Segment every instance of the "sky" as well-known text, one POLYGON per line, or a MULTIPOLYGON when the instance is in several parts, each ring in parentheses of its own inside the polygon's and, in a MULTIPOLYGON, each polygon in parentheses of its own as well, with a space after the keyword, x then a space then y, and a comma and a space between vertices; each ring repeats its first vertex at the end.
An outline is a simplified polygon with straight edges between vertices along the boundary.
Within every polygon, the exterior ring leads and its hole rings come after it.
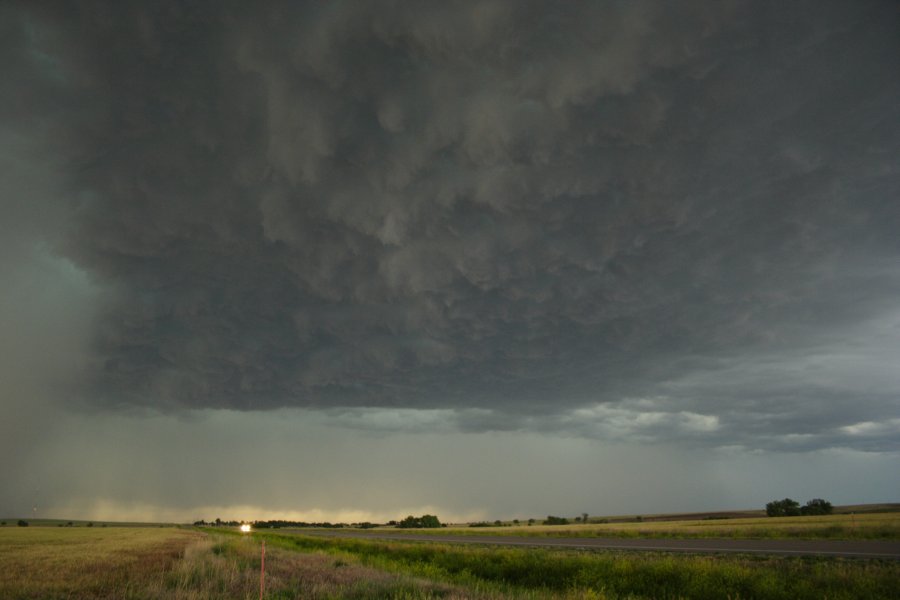
POLYGON ((759 508, 774 498, 825 498, 837 504, 900 501, 900 18, 892 0, 544 2, 489 0, 482 2, 5 2, 0 7, 0 335, 0 516, 190 521, 202 518, 384 521, 427 512, 449 521, 759 508))

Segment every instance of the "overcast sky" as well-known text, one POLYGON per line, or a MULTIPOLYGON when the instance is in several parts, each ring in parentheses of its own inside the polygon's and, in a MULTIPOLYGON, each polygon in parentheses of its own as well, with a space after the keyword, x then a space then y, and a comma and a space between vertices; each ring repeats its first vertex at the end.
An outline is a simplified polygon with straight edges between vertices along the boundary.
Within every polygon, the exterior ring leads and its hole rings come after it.
POLYGON ((750 508, 787 496, 846 503, 900 501, 900 11, 893 1, 496 2, 4 2, 0 8, 0 345, 0 514, 122 519, 269 518, 385 520, 428 511, 450 520, 750 508))

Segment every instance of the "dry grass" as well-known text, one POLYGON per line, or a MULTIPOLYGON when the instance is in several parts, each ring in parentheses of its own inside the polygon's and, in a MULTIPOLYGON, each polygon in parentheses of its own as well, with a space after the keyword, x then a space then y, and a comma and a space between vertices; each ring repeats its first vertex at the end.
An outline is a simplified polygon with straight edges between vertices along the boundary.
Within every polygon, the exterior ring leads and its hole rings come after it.
POLYGON ((0 598, 118 598, 154 580, 173 566, 188 545, 203 536, 197 532, 172 528, 7 528, 0 529, 0 598))
MULTIPOLYGON (((0 528, 0 598, 33 599, 134 599, 168 598, 184 600, 259 599, 260 543, 258 539, 172 528, 29 528, 0 528)), ((303 553, 272 547, 266 553, 266 598, 323 600, 335 598, 374 599, 378 598, 451 599, 475 597, 472 593, 452 585, 363 566, 357 558, 317 552, 303 553)))
MULTIPOLYGON (((470 597, 451 585, 395 574, 364 566, 354 557, 320 553, 301 553, 270 546, 266 551, 265 597, 290 599, 373 598, 461 598, 470 597)), ((143 598, 210 599, 253 599, 259 597, 260 541, 249 536, 234 536, 210 534, 206 539, 188 548, 183 560, 143 595, 134 596, 143 598)))

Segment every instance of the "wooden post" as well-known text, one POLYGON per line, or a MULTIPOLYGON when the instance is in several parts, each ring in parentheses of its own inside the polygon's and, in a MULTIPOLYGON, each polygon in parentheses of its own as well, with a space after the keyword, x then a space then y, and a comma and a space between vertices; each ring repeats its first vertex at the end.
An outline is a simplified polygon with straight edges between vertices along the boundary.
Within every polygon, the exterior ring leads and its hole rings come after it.
POLYGON ((262 540, 261 555, 261 562, 260 585, 260 600, 262 600, 264 595, 264 586, 265 564, 265 540, 262 540))

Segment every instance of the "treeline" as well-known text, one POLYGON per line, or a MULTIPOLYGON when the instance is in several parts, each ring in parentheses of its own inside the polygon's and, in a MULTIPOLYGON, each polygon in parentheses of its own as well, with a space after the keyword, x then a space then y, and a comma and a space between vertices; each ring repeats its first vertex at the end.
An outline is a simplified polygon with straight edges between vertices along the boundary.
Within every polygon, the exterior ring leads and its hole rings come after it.
POLYGON ((773 501, 766 504, 766 514, 770 517, 799 516, 828 515, 833 513, 833 507, 831 503, 823 499, 818 498, 810 500, 803 506, 793 499, 785 498, 786 499, 773 501))
MULTIPOLYGON (((253 521, 249 523, 256 529, 301 528, 372 528, 380 526, 370 522, 355 523, 307 522, 301 521, 279 520, 267 520, 265 521, 253 521)), ((235 527, 239 526, 242 522, 232 520, 226 521, 219 519, 212 521, 199 520, 194 522, 194 526, 226 526, 235 527)))
MULTIPOLYGON (((335 529, 348 528, 369 529, 379 527, 390 526, 400 528, 432 528, 447 527, 439 521, 437 516, 427 514, 417 518, 411 515, 400 521, 391 520, 386 524, 373 523, 369 521, 353 523, 310 522, 285 520, 276 520, 254 521, 250 522, 251 526, 256 529, 303 528, 331 528, 335 529)), ((243 523, 235 520, 224 520, 217 518, 212 521, 199 520, 194 522, 194 526, 214 526, 237 527, 243 523)))

